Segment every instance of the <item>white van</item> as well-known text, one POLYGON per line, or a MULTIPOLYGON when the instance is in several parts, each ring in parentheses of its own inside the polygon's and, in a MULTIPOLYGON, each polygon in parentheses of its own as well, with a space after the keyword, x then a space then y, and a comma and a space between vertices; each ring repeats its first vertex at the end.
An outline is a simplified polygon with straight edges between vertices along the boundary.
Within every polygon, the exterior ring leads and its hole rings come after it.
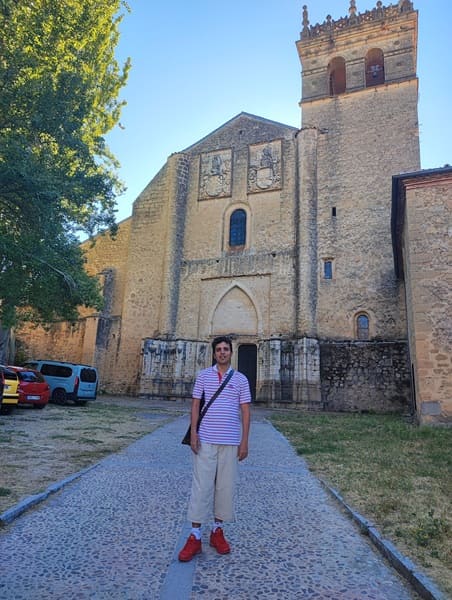
POLYGON ((25 364, 26 367, 40 371, 44 378, 51 388, 51 402, 64 404, 68 399, 80 405, 85 405, 87 401, 96 399, 98 386, 98 373, 96 368, 88 365, 78 364, 66 362, 47 360, 32 360, 25 364))

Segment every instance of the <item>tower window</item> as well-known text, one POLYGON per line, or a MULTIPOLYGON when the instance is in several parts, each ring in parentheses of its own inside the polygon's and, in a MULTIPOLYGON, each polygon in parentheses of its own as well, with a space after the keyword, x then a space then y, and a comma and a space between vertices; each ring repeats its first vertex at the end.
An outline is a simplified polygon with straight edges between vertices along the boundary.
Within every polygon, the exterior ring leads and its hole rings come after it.
POLYGON ((369 317, 365 314, 359 314, 356 319, 356 332, 358 340, 369 340, 369 317))
POLYGON ((336 207, 332 207, 332 217, 336 217, 337 216, 336 207))
POLYGON ((366 75, 366 87, 370 87, 383 84, 385 81, 384 58, 383 51, 377 48, 368 51, 365 61, 366 75))
POLYGON ((241 209, 236 209, 231 215, 230 219, 229 240, 229 246, 244 246, 246 242, 246 214, 245 210, 241 209))
POLYGON ((344 93, 346 89, 346 69, 345 62, 344 58, 340 57, 336 57, 330 62, 328 66, 329 88, 329 95, 333 96, 344 93))
POLYGON ((333 269, 332 260, 324 260, 323 269, 324 280, 325 279, 332 279, 333 275, 333 269))

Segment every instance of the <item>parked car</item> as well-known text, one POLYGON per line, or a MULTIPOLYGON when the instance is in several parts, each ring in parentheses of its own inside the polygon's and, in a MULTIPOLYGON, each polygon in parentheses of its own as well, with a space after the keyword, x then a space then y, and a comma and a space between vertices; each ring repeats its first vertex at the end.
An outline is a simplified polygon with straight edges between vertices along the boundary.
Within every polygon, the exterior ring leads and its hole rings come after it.
POLYGON ((58 403, 64 403, 68 400, 72 401, 80 405, 86 404, 88 400, 93 400, 97 398, 98 380, 98 373, 96 368, 89 365, 58 361, 46 360, 33 360, 27 362, 24 366, 40 372, 50 387, 51 393, 51 401, 58 403))
POLYGON ((19 386, 18 390, 19 394, 19 404, 26 404, 31 405, 37 408, 44 408, 49 401, 50 397, 50 387, 40 372, 29 368, 24 367, 10 366, 9 368, 17 373, 19 381, 19 386))
POLYGON ((5 383, 5 382, 3 370, 0 366, 0 412, 3 400, 3 391, 5 383))
POLYGON ((0 369, 2 370, 4 379, 4 384, 2 402, 0 408, 0 412, 3 414, 9 414, 14 406, 17 406, 19 395, 18 391, 19 381, 16 373, 8 367, 0 365, 0 369))

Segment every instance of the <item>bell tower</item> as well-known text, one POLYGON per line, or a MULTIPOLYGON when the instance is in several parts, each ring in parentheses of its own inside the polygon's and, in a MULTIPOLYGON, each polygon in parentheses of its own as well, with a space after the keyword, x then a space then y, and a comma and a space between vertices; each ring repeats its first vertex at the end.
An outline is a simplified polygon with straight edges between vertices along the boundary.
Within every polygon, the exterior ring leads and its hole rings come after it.
POLYGON ((420 164, 417 106, 418 82, 416 71, 417 39, 417 12, 410 0, 400 0, 398 4, 386 6, 379 0, 372 9, 359 12, 356 0, 351 0, 347 16, 335 20, 329 14, 322 24, 310 24, 307 5, 303 7, 301 35, 296 44, 302 67, 302 127, 298 138, 300 183, 299 200, 299 277, 300 283, 299 330, 320 338, 343 340, 365 339, 386 340, 400 339, 406 336, 404 301, 393 271, 390 226, 391 178, 394 174, 419 170, 420 164))

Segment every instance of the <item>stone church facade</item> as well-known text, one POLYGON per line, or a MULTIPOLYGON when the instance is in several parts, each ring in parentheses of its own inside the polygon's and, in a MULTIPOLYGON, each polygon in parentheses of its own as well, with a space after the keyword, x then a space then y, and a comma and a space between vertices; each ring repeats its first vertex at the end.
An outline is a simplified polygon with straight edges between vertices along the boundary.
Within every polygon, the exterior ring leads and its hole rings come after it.
MULTIPOLYGON (((102 278, 105 300, 103 313, 81 315, 78 325, 54 324, 47 334, 22 330, 20 338, 30 353, 92 363, 99 367, 104 391, 137 394, 149 397, 190 398, 195 372, 211 363, 210 341, 218 334, 229 334, 233 339, 235 367, 248 374, 256 401, 271 406, 298 406, 331 410, 405 411, 414 405, 405 283, 395 270, 391 226, 392 176, 420 171, 417 106, 418 82, 416 74, 417 12, 409 0, 385 7, 379 1, 374 9, 359 14, 353 0, 347 17, 311 26, 307 8, 303 8, 302 32, 296 44, 302 67, 301 129, 242 113, 185 150, 172 154, 134 203, 132 216, 121 223, 116 241, 99 235, 94 246, 85 243, 88 270, 102 278)), ((439 409, 440 418, 450 416, 451 406, 445 402, 439 409)))

